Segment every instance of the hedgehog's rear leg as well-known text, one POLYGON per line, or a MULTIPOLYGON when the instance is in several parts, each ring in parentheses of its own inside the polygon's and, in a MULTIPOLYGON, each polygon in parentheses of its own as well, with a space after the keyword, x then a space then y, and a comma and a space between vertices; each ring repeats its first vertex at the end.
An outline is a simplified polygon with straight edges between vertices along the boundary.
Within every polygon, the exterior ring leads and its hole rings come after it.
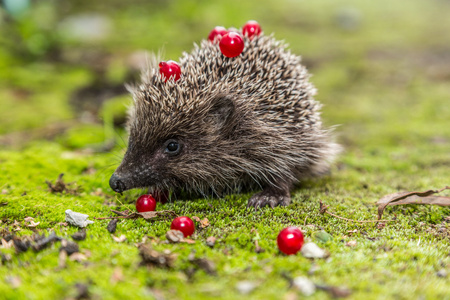
POLYGON ((265 188, 260 192, 255 194, 250 198, 248 202, 247 207, 253 207, 256 209, 269 205, 272 208, 279 205, 286 206, 290 204, 291 202, 290 192, 291 184, 283 184, 279 186, 274 186, 272 185, 265 188))

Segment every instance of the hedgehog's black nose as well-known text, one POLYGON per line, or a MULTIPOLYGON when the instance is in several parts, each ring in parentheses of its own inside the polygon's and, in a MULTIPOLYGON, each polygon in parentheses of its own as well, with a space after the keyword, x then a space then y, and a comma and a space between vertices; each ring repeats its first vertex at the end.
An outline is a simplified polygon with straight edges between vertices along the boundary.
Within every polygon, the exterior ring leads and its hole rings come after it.
POLYGON ((110 179, 109 182, 110 187, 116 192, 121 193, 126 190, 126 187, 124 183, 120 178, 120 177, 115 174, 113 174, 110 179))

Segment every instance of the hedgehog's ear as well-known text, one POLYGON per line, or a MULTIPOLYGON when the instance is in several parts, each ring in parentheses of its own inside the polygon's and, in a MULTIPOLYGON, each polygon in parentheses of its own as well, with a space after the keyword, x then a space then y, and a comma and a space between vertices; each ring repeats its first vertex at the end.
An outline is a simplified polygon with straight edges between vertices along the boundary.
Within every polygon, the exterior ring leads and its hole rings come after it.
POLYGON ((233 100, 231 96, 225 95, 219 95, 212 100, 212 105, 210 111, 210 115, 217 124, 222 127, 230 121, 235 112, 235 105, 233 100))

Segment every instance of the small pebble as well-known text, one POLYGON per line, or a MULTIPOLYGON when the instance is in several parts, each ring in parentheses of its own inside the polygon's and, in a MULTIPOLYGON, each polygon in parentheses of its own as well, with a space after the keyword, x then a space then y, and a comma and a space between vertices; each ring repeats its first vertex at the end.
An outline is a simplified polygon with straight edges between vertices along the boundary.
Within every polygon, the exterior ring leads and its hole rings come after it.
POLYGON ((304 257, 309 258, 325 258, 327 255, 326 251, 317 246, 315 243, 311 242, 303 245, 303 246, 301 249, 301 253, 304 257))
POLYGON ((297 289, 305 296, 309 296, 315 293, 316 289, 315 285, 312 281, 305 277, 297 277, 293 279, 293 286, 297 289))
POLYGON ((238 293, 244 294, 248 294, 252 292, 255 288, 256 286, 253 282, 249 281, 241 281, 236 284, 236 289, 240 292, 238 293))
POLYGON ((447 277, 448 274, 446 270, 442 269, 437 272, 437 276, 443 278, 447 277))

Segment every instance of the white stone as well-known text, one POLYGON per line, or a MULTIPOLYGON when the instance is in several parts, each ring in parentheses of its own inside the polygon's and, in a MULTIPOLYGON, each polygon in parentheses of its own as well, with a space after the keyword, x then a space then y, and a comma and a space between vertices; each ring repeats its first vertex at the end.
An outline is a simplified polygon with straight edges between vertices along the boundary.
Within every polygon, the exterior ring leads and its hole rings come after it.
POLYGON ((301 253, 304 257, 309 258, 323 258, 327 256, 326 253, 326 251, 317 246, 315 243, 311 242, 303 245, 301 249, 301 253))
POLYGON ((294 287, 300 291, 304 296, 309 296, 315 293, 316 289, 315 285, 312 281, 305 277, 297 277, 293 279, 293 283, 294 287))

